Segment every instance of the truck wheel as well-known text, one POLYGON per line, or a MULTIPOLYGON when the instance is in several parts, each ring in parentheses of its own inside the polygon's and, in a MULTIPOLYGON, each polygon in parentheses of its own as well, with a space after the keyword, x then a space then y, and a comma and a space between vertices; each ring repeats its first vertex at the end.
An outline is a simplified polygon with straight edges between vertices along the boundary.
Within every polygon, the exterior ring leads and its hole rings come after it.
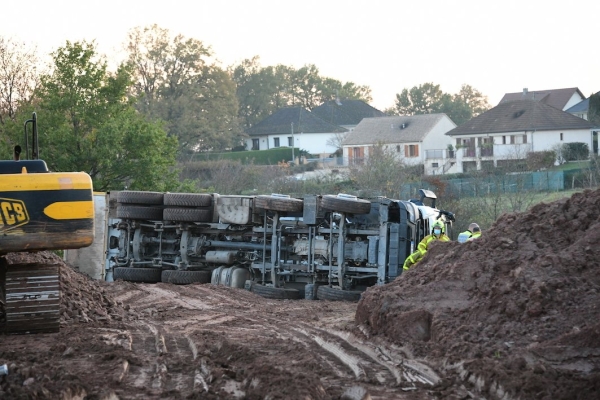
POLYGON ((126 219, 133 219, 152 220, 159 221, 163 219, 163 209, 158 207, 131 206, 117 206, 117 218, 126 219))
POLYGON ((261 285, 262 284, 251 284, 251 292, 255 293, 263 297, 271 299, 299 299, 300 295, 298 289, 293 289, 279 288, 261 285))
POLYGON ((165 221, 182 222, 212 222, 213 216, 213 209, 203 209, 181 208, 166 208, 163 213, 163 218, 165 221))
POLYGON ((132 282, 155 283, 161 281, 161 276, 162 270, 159 268, 144 268, 122 267, 115 267, 113 271, 113 278, 115 281, 119 279, 126 281, 132 282))
POLYGON ((334 195, 324 195, 322 198, 321 205, 324 210, 336 212, 343 212, 355 214, 366 214, 370 212, 371 207, 371 203, 367 200, 361 199, 357 199, 338 197, 334 195))
POLYGON ((163 203, 164 194, 160 192, 129 191, 122 191, 118 193, 117 199, 117 203, 132 204, 162 205, 163 203))
POLYGON ((161 281, 165 283, 181 284, 182 285, 196 283, 209 283, 211 274, 209 271, 190 271, 168 270, 163 270, 161 277, 161 281))
POLYGON ((317 298, 320 300, 343 301, 357 302, 360 300, 362 292, 358 291, 342 290, 334 287, 324 286, 319 286, 317 290, 317 298))
POLYGON ((269 210, 287 212, 301 212, 303 209, 303 200, 294 198, 279 197, 275 196, 265 195, 260 195, 255 198, 254 203, 255 207, 258 208, 269 210))
POLYGON ((164 198, 164 205, 167 206, 194 207, 209 207, 213 205, 213 199, 210 194, 188 193, 165 193, 164 198))

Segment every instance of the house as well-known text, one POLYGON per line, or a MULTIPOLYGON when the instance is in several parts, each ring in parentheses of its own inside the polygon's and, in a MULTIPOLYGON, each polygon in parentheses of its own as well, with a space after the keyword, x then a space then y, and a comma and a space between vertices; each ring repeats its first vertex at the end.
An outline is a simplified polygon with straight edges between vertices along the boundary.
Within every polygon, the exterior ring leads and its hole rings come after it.
POLYGON ((340 100, 338 99, 326 102, 310 111, 331 124, 340 126, 345 128, 350 132, 360 123, 363 118, 373 118, 386 116, 386 114, 361 100, 340 100))
POLYGON ((589 98, 578 103, 566 110, 566 112, 567 112, 576 116, 583 119, 588 120, 589 104, 589 98))
POLYGON ((530 91, 525 87, 522 92, 510 93, 506 93, 501 100, 499 104, 520 100, 534 100, 543 104, 545 104, 564 111, 585 99, 585 97, 578 88, 574 88, 552 89, 548 90, 530 91))
POLYGON ((457 126, 446 114, 425 114, 423 115, 382 117, 376 118, 364 118, 346 137, 343 142, 343 149, 344 161, 349 164, 360 163, 369 156, 373 146, 379 144, 383 144, 389 149, 396 152, 399 158, 407 165, 425 164, 425 174, 429 175, 446 173, 452 166, 451 161, 453 156, 447 147, 452 143, 451 138, 444 134, 457 126))
POLYGON ((458 149, 455 154, 456 158, 456 172, 465 172, 490 167, 506 165, 518 159, 525 159, 528 153, 549 150, 562 143, 579 142, 587 143, 590 149, 594 149, 593 145, 594 135, 591 124, 587 121, 538 100, 529 99, 506 102, 502 102, 497 106, 446 133, 451 138, 458 149))
POLYGON ((309 153, 326 157, 338 150, 334 144, 336 136, 345 134, 348 130, 340 126, 329 123, 302 107, 281 108, 246 131, 249 137, 246 141, 246 148, 253 150, 263 150, 280 147, 292 147, 308 151, 309 153))
POLYGON ((590 98, 593 96, 597 98, 600 97, 600 92, 596 92, 596 93, 584 100, 578 103, 566 110, 568 112, 579 117, 584 119, 589 120, 590 98))

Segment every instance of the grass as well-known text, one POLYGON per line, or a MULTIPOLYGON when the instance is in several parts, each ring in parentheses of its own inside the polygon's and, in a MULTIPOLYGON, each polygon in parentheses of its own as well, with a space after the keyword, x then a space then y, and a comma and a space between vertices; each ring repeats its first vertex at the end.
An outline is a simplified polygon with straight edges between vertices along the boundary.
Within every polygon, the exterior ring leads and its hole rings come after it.
POLYGON ((549 170, 556 171, 566 171, 578 169, 584 169, 589 168, 590 164, 590 160, 582 160, 578 161, 571 161, 554 167, 549 170))

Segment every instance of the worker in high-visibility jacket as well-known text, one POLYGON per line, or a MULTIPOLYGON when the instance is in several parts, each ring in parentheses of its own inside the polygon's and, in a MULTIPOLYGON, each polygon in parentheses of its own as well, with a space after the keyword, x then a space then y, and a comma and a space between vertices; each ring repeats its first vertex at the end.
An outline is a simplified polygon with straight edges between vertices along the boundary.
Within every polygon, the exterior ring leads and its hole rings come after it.
POLYGON ((458 235, 458 240, 456 240, 460 243, 464 243, 471 240, 479 238, 481 235, 481 230, 478 224, 476 223, 471 223, 466 231, 462 232, 458 235))
POLYGON ((437 240, 446 242, 451 240, 445 233, 445 226, 442 220, 437 220, 433 225, 432 234, 425 236, 417 246, 417 250, 410 255, 405 261, 403 268, 404 270, 408 270, 411 266, 419 261, 426 253, 430 244, 437 240))
POLYGON ((472 234, 468 239, 467 241, 471 241, 480 237, 482 233, 480 228, 478 224, 476 223, 471 223, 469 226, 469 231, 473 232, 472 233, 472 234))

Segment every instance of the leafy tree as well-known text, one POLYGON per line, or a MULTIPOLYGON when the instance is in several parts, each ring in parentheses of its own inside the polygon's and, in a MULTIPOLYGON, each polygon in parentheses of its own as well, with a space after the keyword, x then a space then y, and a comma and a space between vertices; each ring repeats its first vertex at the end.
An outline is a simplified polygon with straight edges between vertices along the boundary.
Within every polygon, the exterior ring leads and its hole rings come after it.
POLYGON ((600 125, 600 92, 597 92, 589 97, 588 114, 588 120, 595 124, 600 125))
POLYGON ((180 155, 209 150, 221 150, 233 147, 241 141, 242 134, 237 120, 238 106, 234 84, 229 75, 215 64, 210 62, 211 50, 200 41, 180 35, 172 36, 168 30, 153 25, 145 28, 135 28, 129 34, 127 48, 134 78, 133 93, 139 99, 135 106, 148 117, 165 121, 169 135, 178 138, 180 155))
POLYGON ((167 190, 177 187, 176 171, 171 170, 175 162, 176 141, 168 137, 160 124, 149 122, 133 108, 126 95, 131 83, 128 67, 120 66, 115 74, 109 74, 104 60, 96 54, 95 43, 84 42, 68 42, 53 53, 54 71, 50 74, 42 76, 39 94, 39 117, 41 153, 51 169, 57 171, 85 171, 93 178, 95 190, 122 189, 126 186, 132 189, 155 190, 167 190))
POLYGON ((248 128, 253 126, 271 114, 279 108, 287 106, 290 102, 287 97, 289 94, 288 86, 289 68, 281 65, 274 67, 270 66, 264 68, 260 66, 258 57, 254 57, 243 61, 230 72, 236 85, 236 94, 239 105, 239 111, 238 115, 244 127, 248 128))
POLYGON ((398 115, 409 115, 439 113, 446 113, 458 126, 490 108, 487 97, 482 95, 479 91, 466 84, 462 85, 461 89, 458 94, 453 95, 442 92, 439 85, 431 83, 427 83, 408 89, 405 88, 401 93, 396 95, 395 107, 391 109, 386 110, 386 113, 398 115))
POLYGON ((427 114, 437 112, 439 105, 442 101, 443 95, 439 85, 435 85, 432 83, 426 83, 409 89, 403 89, 401 93, 396 95, 396 111, 398 115, 406 115, 427 114))
POLYGON ((262 67, 257 56, 243 61, 238 65, 230 68, 231 74, 237 86, 237 95, 239 103, 239 117, 243 122, 246 129, 251 127, 281 107, 301 106, 310 110, 326 102, 337 98, 346 99, 358 99, 367 102, 372 101, 370 88, 366 86, 359 86, 351 82, 343 83, 332 78, 321 76, 317 67, 311 64, 302 67, 298 69, 282 65, 262 67))
POLYGON ((454 102, 461 101, 470 109, 472 113, 471 118, 475 117, 483 113, 491 108, 491 106, 488 101, 487 96, 485 96, 480 92, 469 85, 463 84, 460 89, 459 93, 453 96, 454 102))

